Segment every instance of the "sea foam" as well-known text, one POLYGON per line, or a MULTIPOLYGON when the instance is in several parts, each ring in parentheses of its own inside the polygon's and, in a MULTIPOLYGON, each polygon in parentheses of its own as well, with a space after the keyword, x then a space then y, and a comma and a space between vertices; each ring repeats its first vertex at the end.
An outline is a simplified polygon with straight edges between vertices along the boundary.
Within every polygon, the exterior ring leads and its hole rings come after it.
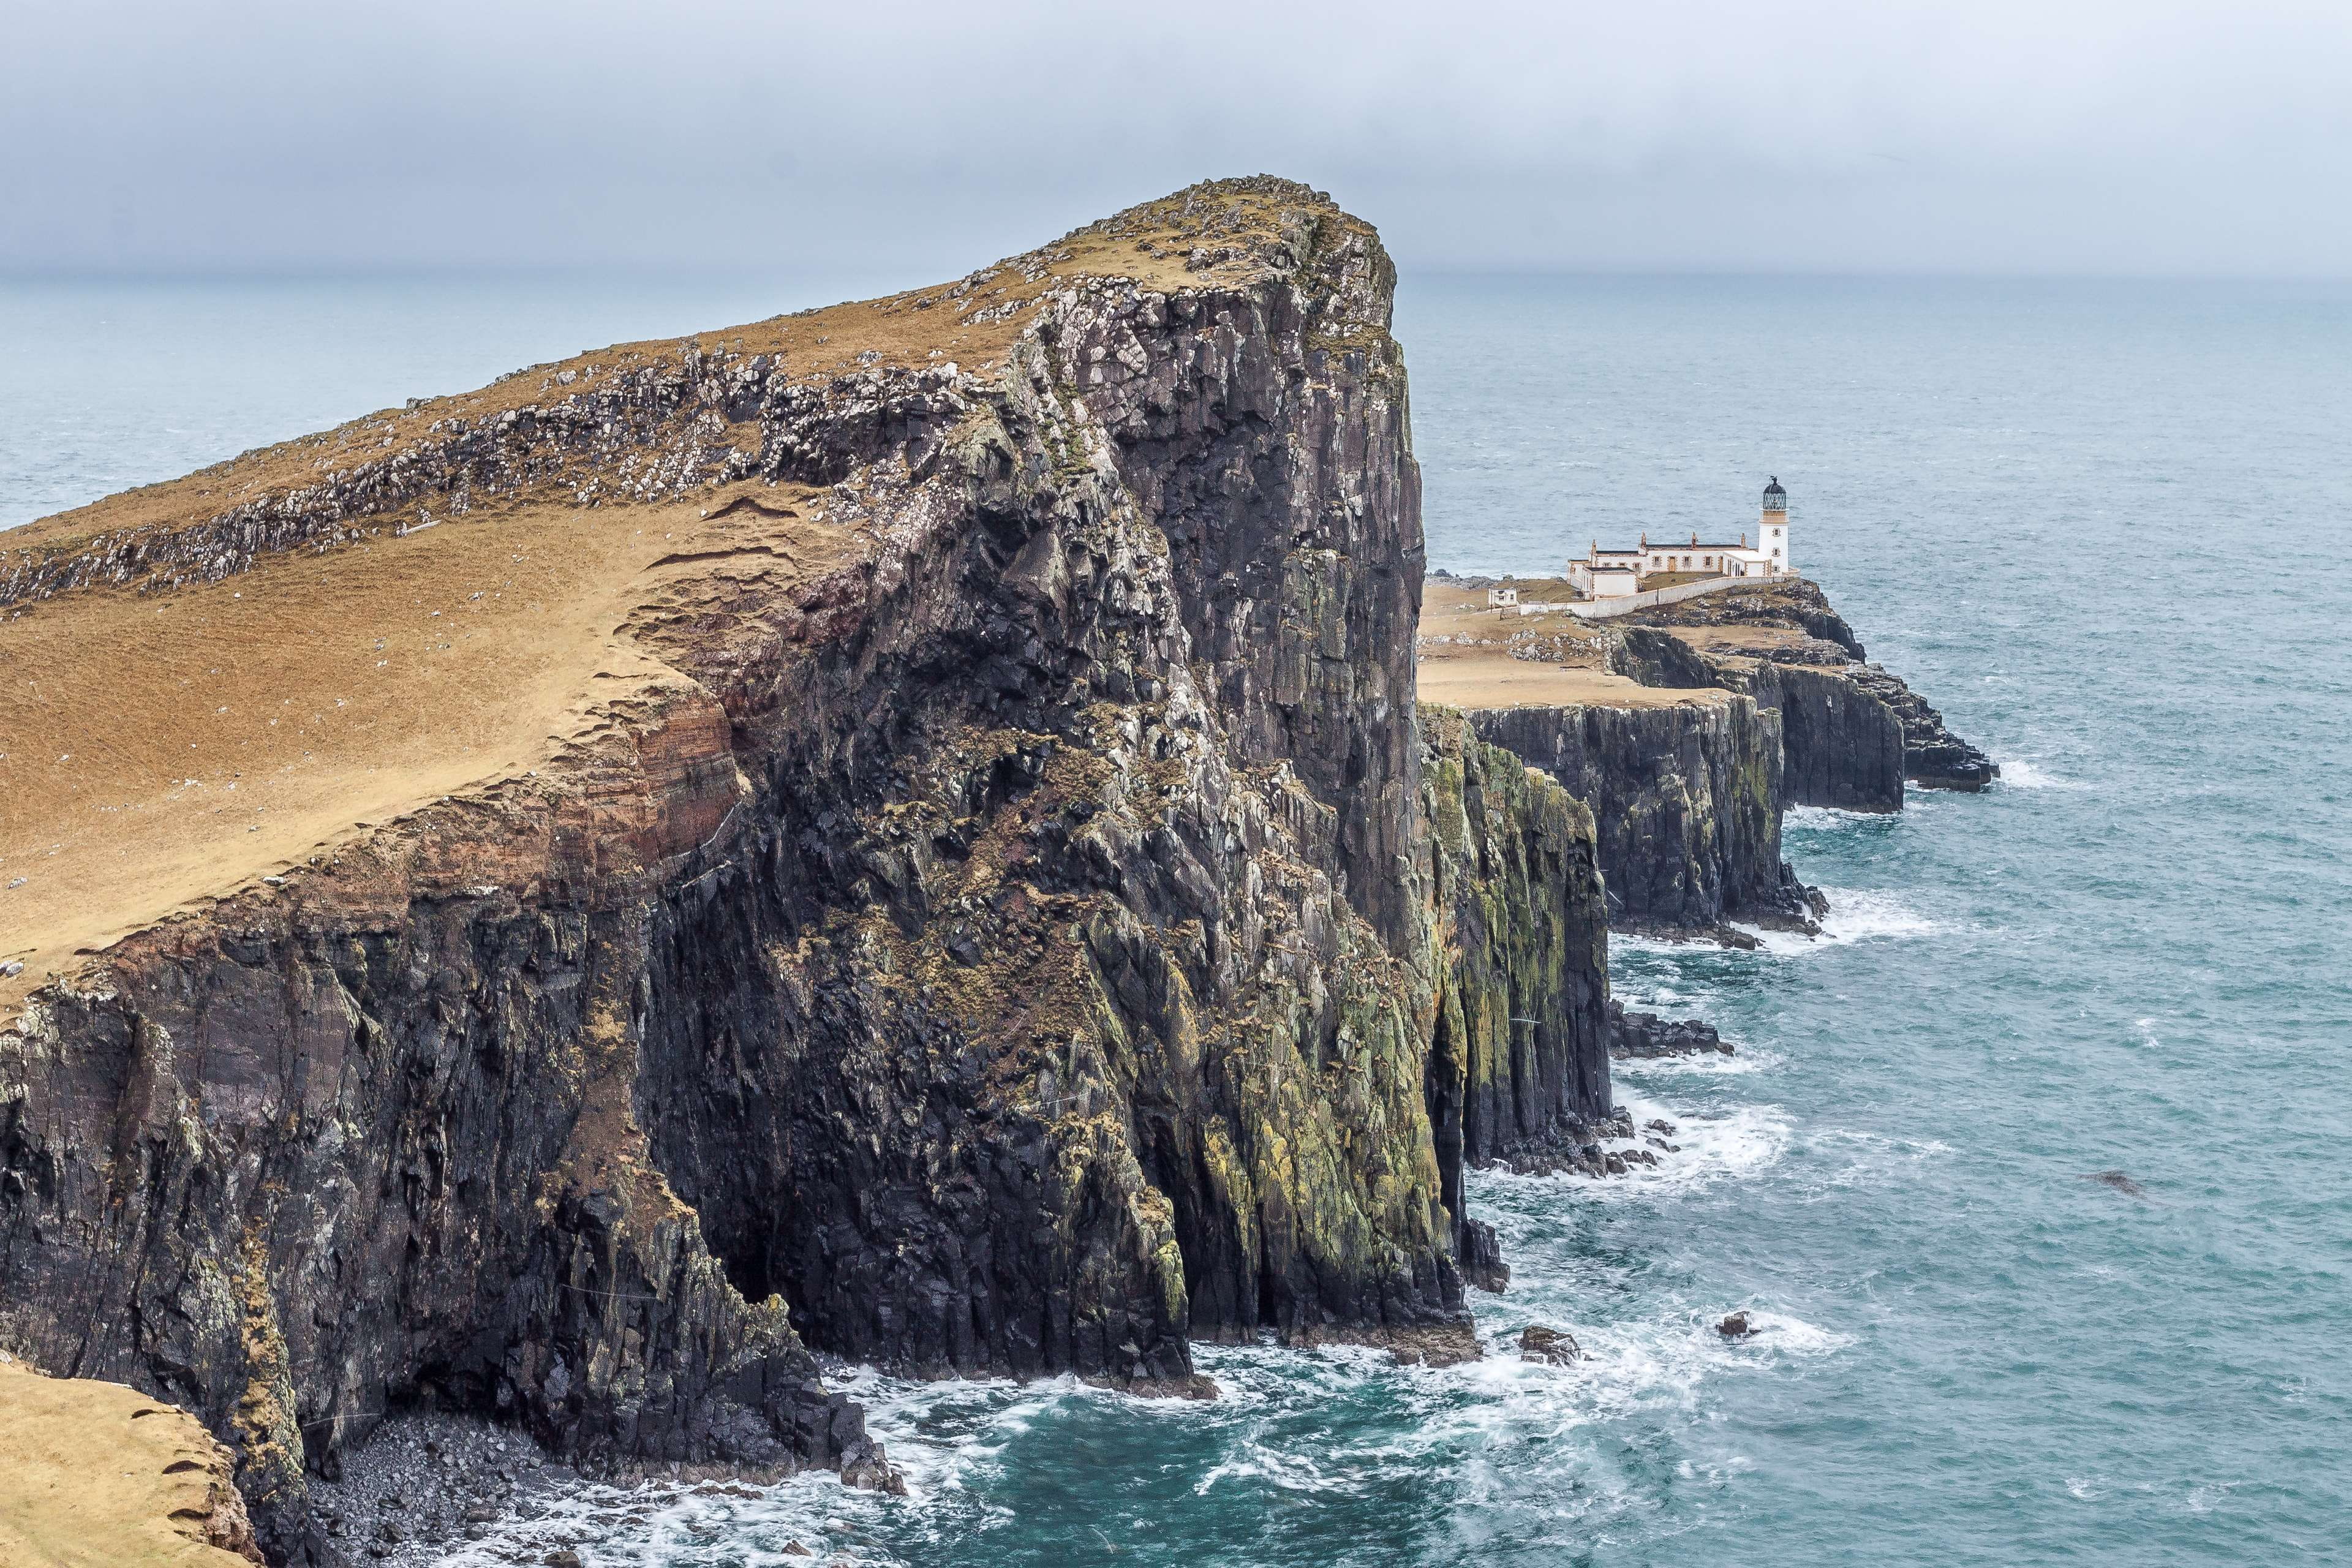
POLYGON ((1821 890, 1830 904, 1818 935, 1766 930, 1733 923, 1740 930, 1756 938, 1760 951, 1778 956, 1797 956, 1818 952, 1828 948, 1868 941, 1911 938, 1933 934, 1940 929, 1937 923, 1889 894, 1880 891, 1824 887, 1821 890))
POLYGON ((1995 758, 2001 773, 1995 782, 1998 787, 2034 790, 2081 791, 2091 787, 2087 783, 2053 774, 2036 763, 2027 759, 2003 756, 1995 758))

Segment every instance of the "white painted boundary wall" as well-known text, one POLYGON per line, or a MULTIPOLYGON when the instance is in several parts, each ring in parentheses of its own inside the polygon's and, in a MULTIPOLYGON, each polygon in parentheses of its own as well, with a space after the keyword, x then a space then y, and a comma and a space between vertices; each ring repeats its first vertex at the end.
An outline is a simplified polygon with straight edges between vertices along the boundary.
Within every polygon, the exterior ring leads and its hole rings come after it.
POLYGON ((1611 618, 1736 587, 1755 587, 1773 580, 1768 577, 1717 577, 1621 597, 1561 605, 1580 619, 1590 620, 1611 618))

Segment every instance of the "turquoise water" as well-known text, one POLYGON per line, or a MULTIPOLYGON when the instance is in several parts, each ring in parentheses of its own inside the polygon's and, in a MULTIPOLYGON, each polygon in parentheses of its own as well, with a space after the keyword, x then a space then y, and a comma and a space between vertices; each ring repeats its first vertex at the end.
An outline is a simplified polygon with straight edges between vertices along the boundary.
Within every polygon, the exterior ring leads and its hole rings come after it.
MULTIPOLYGON (((1618 943, 1612 961, 1622 994, 1716 1022, 1740 1047, 1730 1061, 1620 1065, 1619 1098, 1676 1124, 1681 1154, 1632 1180, 1475 1178, 1474 1201, 1502 1232, 1515 1283, 1480 1314, 1497 1340, 1534 1320, 1573 1331, 1589 1357, 1575 1368, 1395 1369, 1370 1352, 1204 1350, 1220 1403, 1139 1404, 1065 1384, 918 1385, 850 1373, 914 1487, 903 1501, 800 1482, 762 1497, 602 1495, 459 1561, 564 1541, 593 1563, 777 1564, 788 1539, 860 1563, 1507 1564, 2262 1563, 2352 1560, 2352 869, 2344 519, 2352 515, 2352 288, 1793 280, 1429 279, 1409 284, 1398 315, 1412 365, 1433 564, 1542 572, 1591 538, 1748 525, 1767 472, 1790 487, 1793 548, 1871 647, 2004 763, 2004 784, 1982 797, 1925 795, 1897 819, 1797 813, 1788 852, 1831 896, 1830 939, 1737 952, 1618 943), (1710 1326, 1738 1308, 1766 1331, 1729 1345, 1710 1326), (2140 1194, 2088 1178, 2121 1170, 2140 1194)), ((806 304, 738 280, 664 296, 584 285, 555 303, 404 285, 312 295, 313 331, 218 363, 186 311, 269 310, 183 286, 140 301, 142 342, 185 374, 75 371, 70 301, 0 361, 0 521, 9 521, 340 416, 623 335, 806 304), (318 361, 342 320, 409 354, 388 381, 363 354, 318 361), (252 379, 299 363, 305 402, 252 379)))

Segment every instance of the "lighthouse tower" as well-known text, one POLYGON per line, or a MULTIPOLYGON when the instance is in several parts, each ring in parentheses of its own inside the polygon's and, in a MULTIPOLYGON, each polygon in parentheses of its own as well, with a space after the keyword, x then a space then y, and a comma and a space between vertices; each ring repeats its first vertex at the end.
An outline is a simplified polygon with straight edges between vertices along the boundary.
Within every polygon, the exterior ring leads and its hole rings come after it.
POLYGON ((1768 572, 1775 575, 1791 572, 1788 546, 1787 496, 1777 477, 1773 477, 1763 491, 1759 550, 1769 561, 1768 572))

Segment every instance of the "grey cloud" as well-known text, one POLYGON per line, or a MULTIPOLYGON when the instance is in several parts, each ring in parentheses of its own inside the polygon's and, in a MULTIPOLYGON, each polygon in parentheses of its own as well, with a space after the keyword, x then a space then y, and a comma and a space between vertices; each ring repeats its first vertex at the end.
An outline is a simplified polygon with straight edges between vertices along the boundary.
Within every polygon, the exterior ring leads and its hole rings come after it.
POLYGON ((0 267, 158 268, 588 264, 865 264, 916 276, 953 269, 1206 174, 1271 170, 1314 181, 1377 222, 1406 261, 1463 267, 2317 273, 2351 272, 2352 7, 2283 0, 2248 6, 2179 0, 1754 5, 1703 0, 1645 5, 1286 5, 1210 0, 1176 9, 1036 4, 800 7, 698 0, 657 6, 415 1, 394 8, 121 0, 25 17, 0 59, 0 267))

